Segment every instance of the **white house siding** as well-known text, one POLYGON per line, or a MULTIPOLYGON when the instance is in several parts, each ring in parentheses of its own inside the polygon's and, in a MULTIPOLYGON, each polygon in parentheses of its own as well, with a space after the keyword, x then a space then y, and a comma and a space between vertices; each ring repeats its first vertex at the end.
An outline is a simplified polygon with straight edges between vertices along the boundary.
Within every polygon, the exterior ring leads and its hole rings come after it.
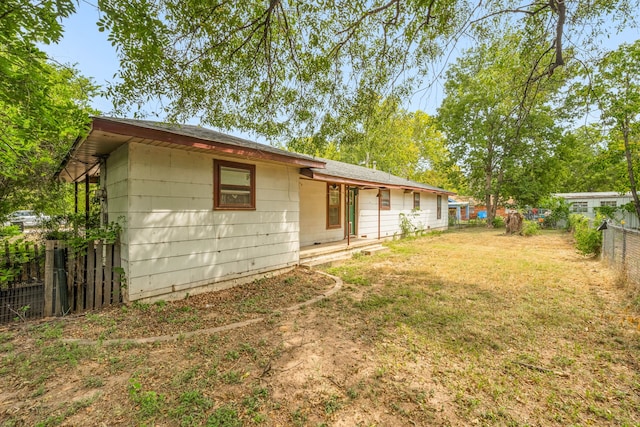
MULTIPOLYGON (((406 193, 402 190, 391 190, 390 210, 380 210, 380 238, 389 238, 401 235, 400 220, 400 213, 408 215, 413 224, 425 230, 431 230, 447 228, 448 224, 447 219, 447 197, 442 195, 442 210, 441 218, 437 220, 437 203, 435 194, 421 192, 420 210, 413 213, 413 193, 406 193)), ((358 207, 359 211, 358 224, 358 235, 370 238, 378 238, 378 189, 372 190, 360 190, 358 197, 358 207)))
MULTIPOLYGON (((621 194, 614 192, 587 192, 583 193, 558 193, 554 196, 563 198, 568 202, 573 204, 571 208, 571 213, 578 213, 586 216, 594 220, 598 209, 605 203, 609 203, 614 202, 618 208, 626 204, 631 203, 633 199, 631 193, 621 194), (586 203, 586 212, 583 208, 586 203)), ((618 211, 615 216, 618 223, 624 219, 626 227, 640 229, 640 222, 634 212, 618 211)))
POLYGON ((129 147, 129 213, 126 224, 128 236, 128 264, 127 275, 129 300, 158 297, 175 298, 187 292, 193 293, 202 290, 218 289, 229 286, 232 280, 239 280, 257 274, 289 267, 297 264, 299 257, 299 216, 298 169, 282 165, 225 158, 232 161, 256 165, 256 211, 213 211, 213 155, 132 143, 129 147))
MULTIPOLYGON (((344 222, 339 229, 327 229, 327 183, 320 181, 314 181, 306 179, 300 179, 299 185, 300 191, 300 246, 308 246, 317 243, 323 243, 344 240, 344 222)), ((345 208, 344 185, 341 185, 341 218, 343 223, 345 216, 345 208)))
POLYGON ((108 172, 106 186, 108 202, 107 207, 109 222, 118 222, 123 228, 123 232, 120 237, 121 253, 121 266, 125 272, 128 271, 128 234, 126 230, 126 222, 128 206, 128 178, 129 174, 128 163, 128 150, 127 146, 123 146, 111 153, 107 160, 107 166, 108 172))

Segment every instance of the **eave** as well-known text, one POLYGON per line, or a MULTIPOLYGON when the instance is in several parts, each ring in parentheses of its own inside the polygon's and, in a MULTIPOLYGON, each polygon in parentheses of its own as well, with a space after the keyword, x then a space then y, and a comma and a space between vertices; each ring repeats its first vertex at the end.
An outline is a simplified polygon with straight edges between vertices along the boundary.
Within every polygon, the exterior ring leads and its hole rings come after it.
POLYGON ((301 174, 310 179, 321 181, 360 187, 365 188, 399 189, 436 194, 449 195, 454 195, 455 193, 443 190, 427 189, 419 186, 401 185, 392 184, 373 181, 342 177, 334 175, 326 174, 306 168, 301 170, 301 174))
POLYGON ((273 152, 276 150, 261 149, 261 144, 255 143, 253 148, 185 135, 167 130, 154 129, 100 117, 94 117, 92 121, 91 129, 87 137, 78 139, 67 154, 56 174, 57 178, 65 181, 74 182, 80 180, 88 174, 92 176, 98 173, 100 157, 108 155, 123 145, 129 143, 141 143, 155 146, 177 148, 189 151, 196 151, 227 156, 244 159, 282 163, 303 168, 313 167, 324 168, 324 162, 292 154, 273 152))

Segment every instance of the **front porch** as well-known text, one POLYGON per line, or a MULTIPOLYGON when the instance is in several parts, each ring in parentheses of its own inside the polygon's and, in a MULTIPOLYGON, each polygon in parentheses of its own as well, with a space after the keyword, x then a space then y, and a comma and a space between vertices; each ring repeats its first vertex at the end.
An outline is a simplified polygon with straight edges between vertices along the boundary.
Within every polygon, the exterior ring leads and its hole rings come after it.
POLYGON ((383 240, 351 237, 353 238, 338 241, 307 246, 300 247, 300 258, 299 265, 313 266, 343 259, 349 258, 354 254, 360 252, 367 255, 388 249, 382 245, 383 240))

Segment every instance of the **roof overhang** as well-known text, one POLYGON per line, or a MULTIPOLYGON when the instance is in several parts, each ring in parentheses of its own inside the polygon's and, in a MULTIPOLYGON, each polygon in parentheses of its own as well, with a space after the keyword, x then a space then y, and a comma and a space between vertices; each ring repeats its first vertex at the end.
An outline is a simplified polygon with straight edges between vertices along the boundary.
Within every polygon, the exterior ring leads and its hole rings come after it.
POLYGON ((304 158, 296 155, 289 155, 285 152, 278 153, 273 150, 261 150, 258 143, 253 148, 226 143, 213 140, 207 140, 166 130, 154 129, 100 117, 93 117, 90 132, 86 137, 77 139, 63 160, 55 176, 62 181, 75 182, 83 179, 86 175, 93 176, 99 173, 100 158, 107 156, 123 145, 131 142, 142 143, 156 146, 178 148, 190 151, 196 151, 254 160, 258 160, 288 164, 303 168, 315 167, 320 168, 325 167, 322 161, 304 158))
POLYGON ((454 195, 455 193, 443 190, 427 189, 419 186, 401 185, 364 180, 342 177, 323 173, 308 168, 304 168, 299 172, 304 176, 311 179, 321 181, 349 185, 366 188, 400 189, 405 190, 410 190, 418 192, 422 192, 446 195, 454 195))

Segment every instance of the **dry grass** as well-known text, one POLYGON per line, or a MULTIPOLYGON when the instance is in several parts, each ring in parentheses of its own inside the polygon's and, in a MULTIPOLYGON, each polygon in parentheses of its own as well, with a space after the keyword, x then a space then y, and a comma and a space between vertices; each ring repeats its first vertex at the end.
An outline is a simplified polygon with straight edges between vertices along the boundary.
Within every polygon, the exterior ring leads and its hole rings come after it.
MULTIPOLYGON (((189 307, 188 302, 127 309, 68 321, 0 331, 0 382, 0 425, 181 425, 185 426, 288 425, 307 426, 466 425, 640 425, 640 335, 638 316, 626 299, 627 292, 615 284, 615 275, 598 262, 577 256, 566 235, 551 232, 528 238, 503 236, 498 231, 472 230, 391 243, 389 252, 357 258, 326 268, 348 282, 340 293, 296 313, 284 312, 261 304, 260 287, 217 296, 220 318, 268 313, 267 321, 234 331, 146 345, 113 345, 79 346, 61 341, 67 335, 95 337, 108 332, 110 337, 144 335, 150 326, 136 323, 136 314, 156 313, 173 320, 154 325, 153 330, 166 333, 216 321, 214 312, 189 307)), ((264 296, 273 304, 296 302, 311 295, 305 287, 290 286, 297 280, 280 277, 264 296)))

